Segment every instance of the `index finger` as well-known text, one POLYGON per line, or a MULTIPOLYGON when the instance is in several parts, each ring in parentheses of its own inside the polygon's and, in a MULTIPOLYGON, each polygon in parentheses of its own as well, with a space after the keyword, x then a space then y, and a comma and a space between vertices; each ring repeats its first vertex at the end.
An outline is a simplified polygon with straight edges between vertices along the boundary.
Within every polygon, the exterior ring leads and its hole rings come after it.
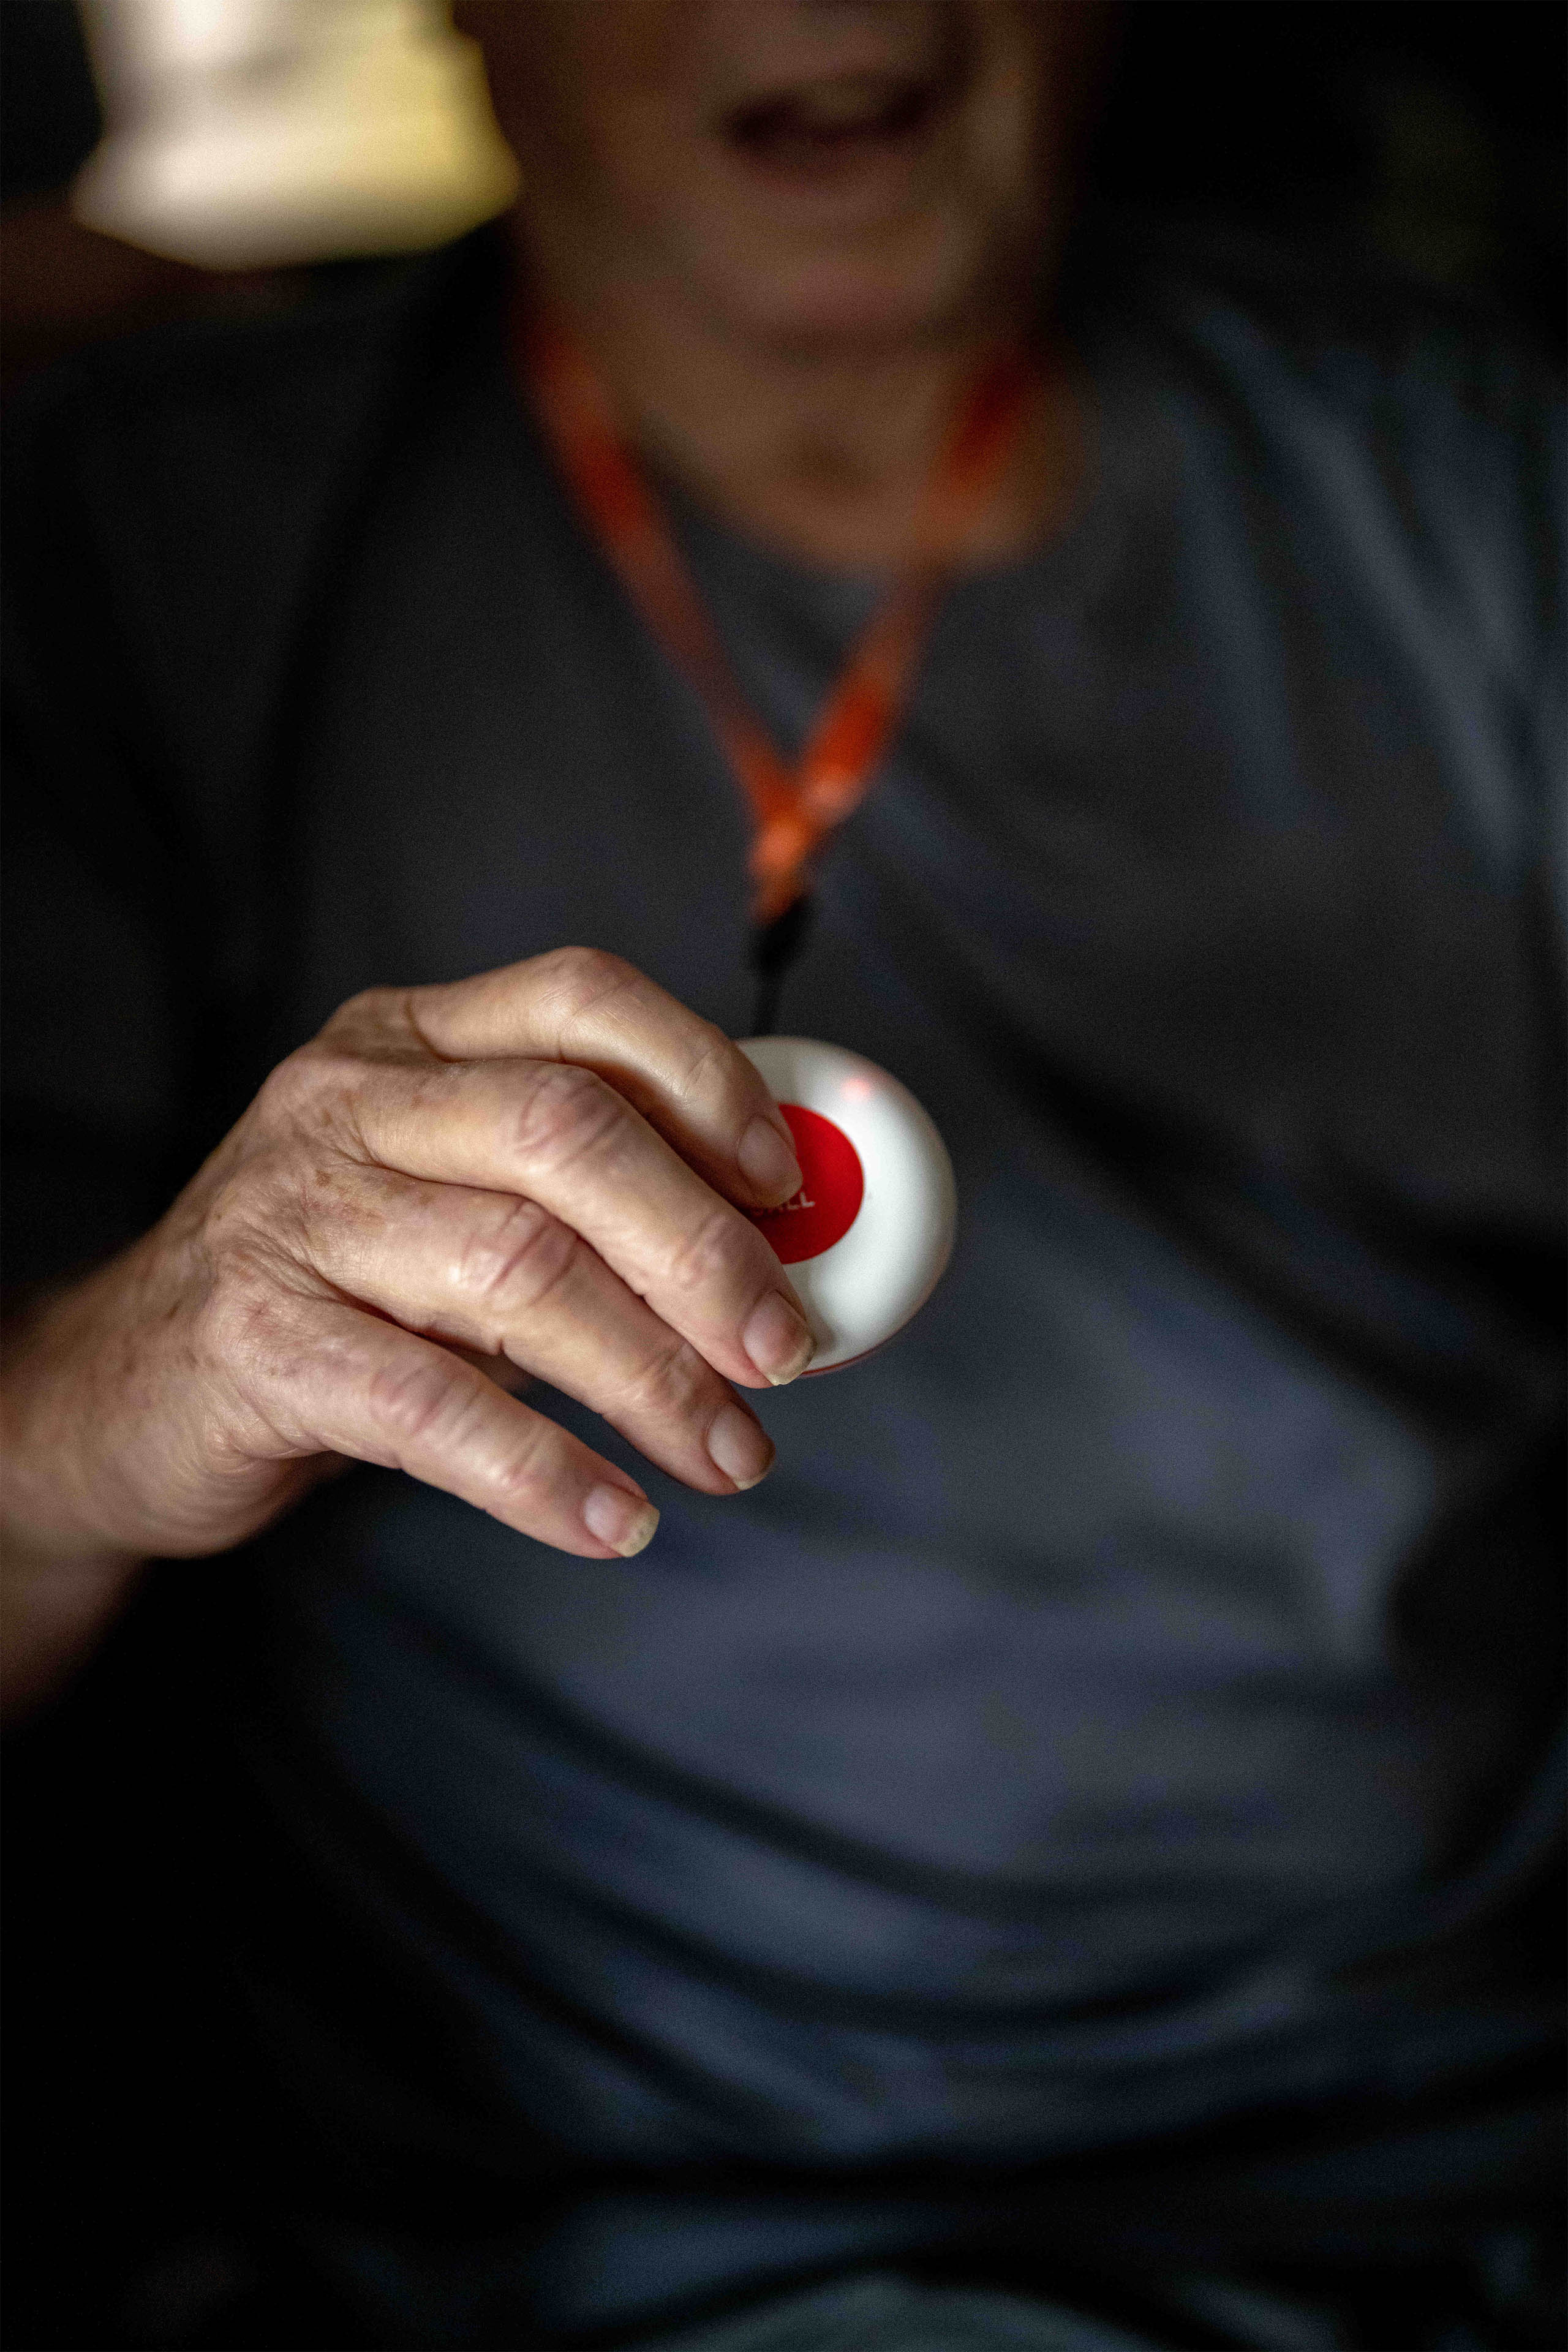
POLYGON ((601 950, 570 947, 462 982, 411 990, 402 999, 407 1019, 427 1049, 443 1060, 523 1056, 570 1062, 592 1069, 632 1104, 680 1155, 721 1192, 770 1206, 792 1196, 803 1181, 788 1127, 759 1074, 728 1037, 624 960, 601 950))

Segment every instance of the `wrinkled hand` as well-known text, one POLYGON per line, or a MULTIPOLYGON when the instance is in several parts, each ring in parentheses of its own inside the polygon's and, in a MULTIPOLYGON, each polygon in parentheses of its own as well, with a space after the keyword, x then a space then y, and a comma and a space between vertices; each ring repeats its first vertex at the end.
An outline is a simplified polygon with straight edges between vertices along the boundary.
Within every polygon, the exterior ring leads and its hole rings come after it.
POLYGON ((658 1518, 636 1482, 503 1386, 533 1373, 593 1408, 658 1466, 700 1492, 723 1496, 755 1483, 772 1463, 772 1444, 734 1389, 791 1381, 808 1362, 812 1336, 779 1262, 740 1206, 776 1206, 800 1181, 786 1126, 752 1066, 722 1034, 616 958, 569 949, 464 982, 357 997, 270 1076, 254 1104, 153 1232, 37 1317, 9 1367, 13 1518, 35 1551, 129 1556, 216 1553, 266 1525, 339 1456, 398 1467, 559 1549, 592 1559, 638 1551, 658 1518))

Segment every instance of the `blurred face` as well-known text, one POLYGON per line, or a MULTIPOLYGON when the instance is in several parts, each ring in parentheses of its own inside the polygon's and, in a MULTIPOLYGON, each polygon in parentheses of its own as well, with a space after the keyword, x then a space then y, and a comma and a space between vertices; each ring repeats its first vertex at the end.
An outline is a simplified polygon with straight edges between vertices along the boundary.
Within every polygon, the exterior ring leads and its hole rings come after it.
POLYGON ((525 226, 547 269, 572 277, 584 295, 630 282, 668 289, 731 332, 793 346, 898 341, 950 331, 1030 272, 1057 233, 1067 181, 1066 151, 1100 14, 1093 0, 471 0, 458 19, 484 43, 499 118, 523 166, 525 226))

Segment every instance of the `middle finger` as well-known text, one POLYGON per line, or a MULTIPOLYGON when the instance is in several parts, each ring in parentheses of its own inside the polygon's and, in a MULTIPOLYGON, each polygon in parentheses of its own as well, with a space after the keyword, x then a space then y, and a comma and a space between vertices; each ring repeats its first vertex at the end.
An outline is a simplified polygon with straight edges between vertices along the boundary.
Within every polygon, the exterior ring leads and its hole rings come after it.
POLYGON ((421 1335, 509 1360, 597 1412, 659 1467, 702 1492, 725 1493, 755 1485, 771 1465, 774 1449, 751 1411, 693 1347, 662 1323, 583 1240, 536 1203, 512 1196, 415 1180, 377 1168, 364 1168, 306 1228, 303 1245, 309 1265, 321 1279, 421 1335))
POLYGON ((518 1195, 539 1203, 584 1238, 656 1315, 727 1377, 747 1386, 783 1385, 806 1368, 814 1344, 810 1328, 776 1256, 754 1224, 705 1182, 618 1093, 593 1073, 571 1063, 498 1059, 430 1068, 376 1066, 353 1103, 357 1139, 367 1157, 384 1166, 431 1181, 518 1195))

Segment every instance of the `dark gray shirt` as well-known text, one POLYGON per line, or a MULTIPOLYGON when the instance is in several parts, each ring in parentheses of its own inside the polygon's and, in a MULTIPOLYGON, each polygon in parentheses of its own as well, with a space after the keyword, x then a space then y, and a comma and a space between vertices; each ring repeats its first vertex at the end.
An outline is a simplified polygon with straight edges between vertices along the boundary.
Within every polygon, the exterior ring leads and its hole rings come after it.
MULTIPOLYGON (((714 1503, 650 1476, 661 1532, 635 1563, 571 1561, 395 1475, 356 1471, 228 1564, 209 1632, 261 1863, 238 1874, 236 1938, 255 1999, 308 2105, 394 2104, 393 2141, 540 2151, 584 2179, 717 2164, 842 2180, 866 2167, 1016 2166, 1173 2135, 1260 2107, 1399 2095, 1537 2046, 1551 2008, 1490 1927, 1550 1842, 1559 1680, 1550 1466, 1558 1418, 1555 1013, 1546 880, 1555 803, 1552 408, 1523 373, 1451 337, 1272 318, 1241 294, 1173 274, 1079 324, 1098 416, 1092 488, 1058 543, 951 593, 908 723, 877 791, 832 846, 781 1025, 865 1051, 910 1085, 949 1140, 962 1207, 952 1270, 914 1327, 873 1362, 762 1400, 780 1466, 754 1495, 714 1503)), ((567 510, 505 371, 489 278, 459 257, 282 326, 103 361, 36 404, 25 429, 64 507, 27 509, 18 698, 45 788, 28 810, 14 1065, 36 1219, 131 1225, 268 1065, 364 984, 445 980, 580 940, 617 950, 736 1034, 748 1026, 742 805, 697 710, 567 510), (103 985, 48 992, 84 940, 103 985)), ((797 745, 876 590, 742 544, 677 498, 679 528, 744 682, 784 745, 797 745)))

